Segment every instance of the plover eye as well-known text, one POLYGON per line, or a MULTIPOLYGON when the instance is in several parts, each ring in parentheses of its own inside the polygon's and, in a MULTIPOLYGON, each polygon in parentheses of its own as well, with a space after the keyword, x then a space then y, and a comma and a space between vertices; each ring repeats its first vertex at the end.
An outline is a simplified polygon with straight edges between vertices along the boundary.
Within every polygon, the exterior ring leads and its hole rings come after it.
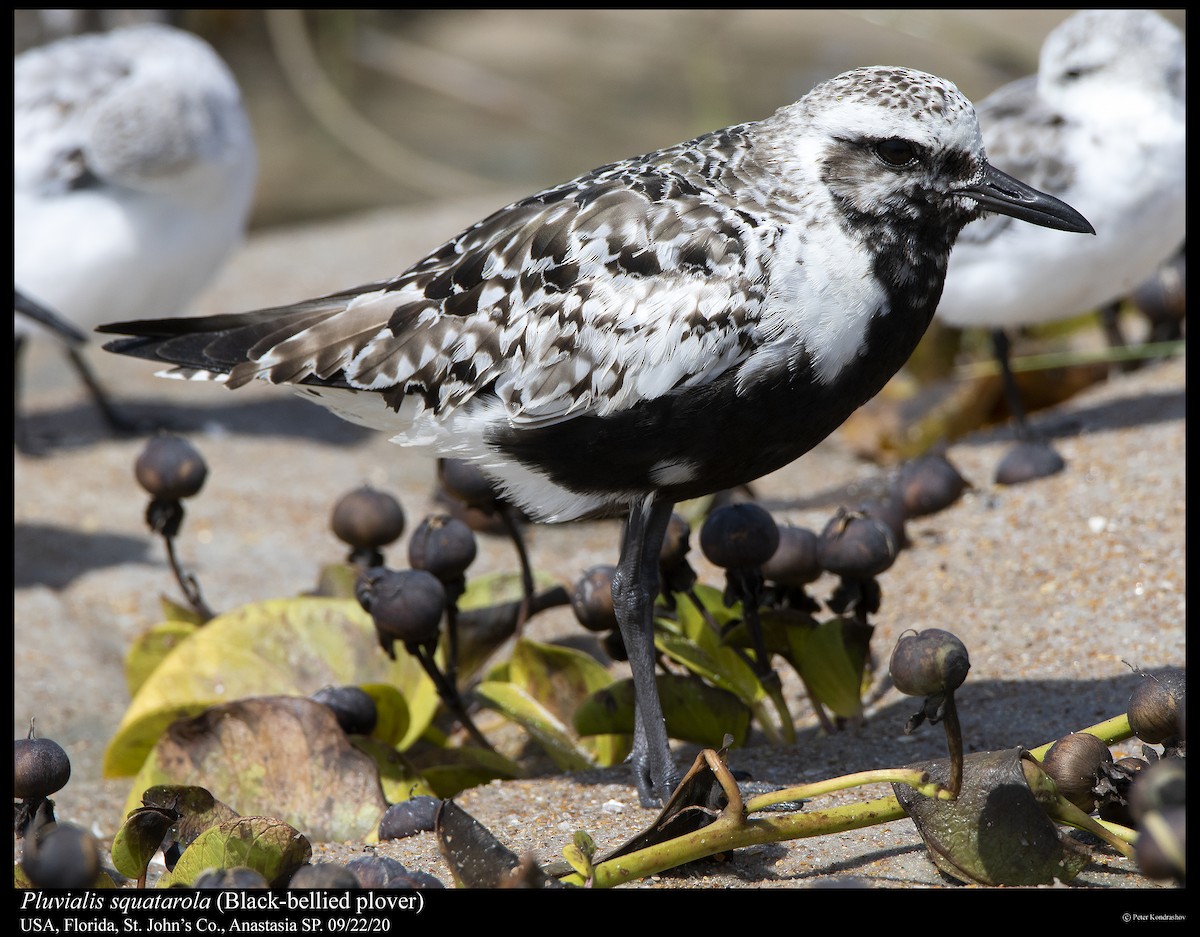
POLYGON ((901 167, 915 162, 917 158, 917 151, 915 146, 910 142, 901 138, 887 138, 876 143, 874 149, 877 156, 886 164, 896 167, 901 167))

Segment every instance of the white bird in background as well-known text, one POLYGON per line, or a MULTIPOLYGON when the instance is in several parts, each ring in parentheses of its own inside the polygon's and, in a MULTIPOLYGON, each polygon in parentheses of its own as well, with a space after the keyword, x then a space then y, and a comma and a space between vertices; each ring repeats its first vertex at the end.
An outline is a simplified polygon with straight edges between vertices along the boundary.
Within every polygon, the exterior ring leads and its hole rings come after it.
POLYGON ((242 240, 254 193, 258 157, 237 84, 226 65, 207 43, 191 33, 163 25, 143 24, 102 33, 66 38, 22 53, 14 58, 14 277, 17 296, 14 321, 15 408, 19 397, 21 354, 27 338, 38 333, 65 340, 69 356, 114 429, 129 429, 128 423, 105 398, 80 353, 81 345, 53 327, 47 331, 30 309, 50 310, 85 333, 114 317, 182 312, 242 240))
POLYGON ((1050 32, 1041 49, 1038 73, 1004 86, 976 108, 988 158, 995 166, 1073 205, 1095 225, 1096 238, 1065 238, 996 214, 968 224, 953 249, 937 316, 947 325, 990 329, 1020 444, 997 471, 997 480, 1018 481, 1059 471, 1064 462, 1048 445, 1032 439, 1008 361, 1009 329, 1070 318, 1100 309, 1128 295, 1180 250, 1185 238, 1186 47, 1181 31, 1155 12, 1143 10, 1087 10, 1074 15, 1050 32), (1038 464, 1021 471, 1029 456, 1038 464))

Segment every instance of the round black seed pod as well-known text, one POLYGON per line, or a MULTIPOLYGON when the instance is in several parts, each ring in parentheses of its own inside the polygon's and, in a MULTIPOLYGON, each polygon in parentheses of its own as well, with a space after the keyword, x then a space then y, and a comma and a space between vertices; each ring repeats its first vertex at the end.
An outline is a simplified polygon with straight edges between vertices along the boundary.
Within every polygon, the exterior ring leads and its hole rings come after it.
POLYGON ((806 528, 785 525, 778 528, 779 540, 777 548, 770 558, 760 567, 765 580, 790 588, 798 588, 814 581, 821 575, 822 569, 818 559, 818 537, 814 532, 806 528))
POLYGON ((663 568, 672 568, 683 562, 690 549, 690 543, 691 527, 687 520, 677 513, 673 513, 670 519, 661 550, 659 562, 663 568))
POLYGON ((373 550, 393 542, 401 536, 405 527, 406 519, 401 504, 391 495, 365 485, 344 495, 336 504, 332 512, 331 525, 334 534, 341 540, 356 549, 373 550))
POLYGON ((909 461, 900 469, 897 485, 908 518, 916 518, 940 511, 954 503, 969 485, 951 462, 942 454, 929 454, 909 461))
POLYGON ((197 876, 192 887, 196 889, 267 889, 269 884, 261 872, 245 866, 236 866, 227 868, 215 868, 206 869, 197 876))
POLYGON ((714 565, 727 569, 750 569, 760 567, 772 557, 779 545, 779 532, 777 524, 768 512, 752 501, 725 505, 713 511, 706 517, 700 532, 700 543, 703 554, 714 565))
POLYGON ((465 522, 446 514, 435 514, 425 518, 414 532, 409 541, 408 552, 410 565, 415 569, 421 569, 431 573, 444 583, 461 580, 466 570, 477 556, 477 546, 474 533, 465 522))
POLYGON ((818 539, 818 559, 822 568, 836 575, 851 579, 870 579, 884 572, 893 564, 897 552, 894 538, 888 526, 876 519, 852 513, 839 512, 826 525, 818 539))
POLYGON ((1093 790, 1099 782, 1105 766, 1114 763, 1111 751, 1101 740, 1087 733, 1072 733, 1057 740, 1047 752, 1042 763, 1043 771, 1053 779, 1061 795, 1086 813, 1091 813, 1097 808, 1098 800, 1093 790))
POLYGON ((201 488, 207 476, 207 467, 199 452, 186 440, 176 435, 160 434, 150 439, 135 461, 135 476, 139 484, 155 499, 166 501, 178 501, 195 495, 201 488))
POLYGON ((900 637, 893 651, 889 668, 892 680, 897 689, 908 695, 922 697, 952 692, 964 682, 970 667, 969 658, 964 644, 955 635, 940 629, 929 629, 919 632, 907 632, 900 637))
POLYGON ((366 889, 427 888, 440 888, 445 887, 442 882, 430 874, 418 871, 410 871, 400 862, 389 857, 379 855, 356 857, 347 863, 347 867, 361 883, 361 887, 366 889))
POLYGON ((424 795, 420 795, 389 806, 381 819, 378 831, 379 840, 406 838, 421 832, 434 831, 436 816, 441 803, 440 798, 424 795))
POLYGON ((1138 868, 1145 877, 1155 880, 1184 880, 1185 868, 1176 861, 1176 856, 1186 856, 1186 812, 1183 806, 1172 806, 1159 811, 1157 824, 1144 823, 1140 826, 1135 851, 1138 868))
POLYGON ((623 637, 619 630, 613 630, 606 635, 602 641, 602 645, 605 651, 611 660, 618 662, 623 662, 628 660, 628 654, 624 644, 623 637))
POLYGON ((354 873, 344 866, 329 862, 323 862, 303 865, 294 873, 289 881, 288 887, 298 889, 357 889, 362 886, 354 873))
POLYGON ((1129 800, 1132 793, 1132 787, 1141 771, 1149 767, 1149 761, 1129 755, 1116 759, 1110 776, 1115 791, 1103 799, 1098 803, 1097 814, 1101 819, 1128 827, 1136 826, 1129 800))
POLYGON ((14 798, 21 799, 48 797, 64 787, 71 776, 71 767, 68 755, 58 743, 48 738, 26 738, 14 740, 14 798))
POLYGON ((60 822, 45 827, 36 835, 25 840, 25 851, 21 864, 31 883, 40 888, 82 889, 93 885, 100 871, 99 846, 91 833, 75 824, 60 822))
POLYGON ((342 730, 349 735, 368 735, 374 729, 377 719, 377 710, 373 697, 357 686, 323 687, 311 696, 313 700, 325 705, 332 710, 342 730))
POLYGON ((405 644, 426 644, 436 641, 439 635, 442 617, 446 607, 446 594, 442 583, 432 574, 423 570, 406 570, 396 571, 378 568, 371 570, 361 578, 356 593, 361 605, 372 617, 382 642, 400 641, 405 644))
POLYGON ((907 515, 903 500, 899 494, 889 493, 868 500, 859 505, 855 512, 881 521, 888 527, 898 550, 908 546, 910 541, 907 535, 906 526, 907 515))
POLYGON ((1170 668, 1159 674, 1144 674, 1131 695, 1128 710, 1130 726, 1138 738, 1149 744, 1159 744, 1180 734, 1179 721, 1181 709, 1180 705, 1186 689, 1185 672, 1176 668, 1170 668))
POLYGON ((1039 440, 1023 440, 1016 443, 1010 448, 997 466, 994 477, 997 484, 1011 486, 1053 475, 1063 470, 1066 464, 1061 455, 1048 444, 1039 440))
POLYGON ((501 496, 492 482, 475 463, 463 460, 446 458, 438 461, 438 475, 440 483, 447 494, 461 501, 466 505, 482 509, 490 509, 501 496))
POLYGON ((1138 823, 1144 816, 1152 811, 1185 805, 1186 791, 1186 779, 1185 764, 1182 759, 1170 758, 1157 761, 1137 774, 1130 791, 1130 812, 1138 823))
POLYGON ((600 564, 587 569, 576 583, 571 594, 571 606, 577 620, 588 630, 599 633, 619 628, 614 608, 612 593, 612 581, 617 567, 609 564, 600 564))

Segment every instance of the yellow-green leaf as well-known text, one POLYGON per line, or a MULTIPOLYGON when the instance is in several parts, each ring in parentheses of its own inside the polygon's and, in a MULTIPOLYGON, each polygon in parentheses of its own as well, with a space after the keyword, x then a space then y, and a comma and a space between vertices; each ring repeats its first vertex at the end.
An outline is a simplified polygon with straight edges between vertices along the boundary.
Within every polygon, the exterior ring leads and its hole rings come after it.
MULTIPOLYGON (((400 691, 390 684, 372 683, 358 687, 369 696, 375 704, 376 714, 375 725, 369 735, 388 746, 400 746, 407 738, 410 721, 408 704, 400 691)), ((433 696, 432 708, 436 709, 436 691, 430 682, 424 685, 433 696)))
POLYGON ((211 706, 250 696, 310 694, 325 686, 383 682, 396 686, 407 700, 410 723, 403 743, 417 739, 436 711, 436 694, 418 662, 402 651, 392 662, 380 648, 372 620, 356 601, 342 599, 296 598, 250 604, 219 615, 175 646, 139 688, 106 750, 103 769, 106 778, 136 774, 158 737, 175 719, 194 715, 211 706))
POLYGON ((580 749, 576 747, 571 731, 546 707, 524 690, 512 683, 485 682, 478 685, 473 692, 482 704, 499 712, 525 728, 541 745, 560 769, 565 771, 582 770, 593 766, 591 759, 580 749))
MULTIPOLYGON (((734 747, 744 744, 750 728, 751 712, 733 693, 704 683, 700 679, 660 673, 656 678, 668 733, 672 737, 716 749, 722 747, 725 733, 732 735, 734 747)), ((576 711, 574 722, 576 730, 581 736, 603 733, 632 733, 634 726, 634 693, 632 680, 620 680, 589 696, 576 711)))
POLYGON ((135 696, 140 688, 167 655, 181 642, 192 635, 200 626, 194 622, 167 620, 152 627, 135 638, 125 658, 125 678, 130 697, 135 696))
POLYGON ((713 643, 708 649, 687 638, 660 633, 655 636, 656 647, 669 657, 716 686, 733 694, 749 706, 753 706, 766 695, 761 683, 750 665, 731 648, 718 646, 713 643))
POLYGON ((272 887, 281 887, 301 865, 307 863, 311 856, 311 845, 305 837, 286 823, 270 817, 239 817, 206 830, 183 852, 174 868, 159 879, 158 887, 191 885, 205 869, 245 866, 261 873, 272 887))
POLYGON ((862 713, 861 697, 866 655, 860 645, 854 642, 848 647, 843 633, 846 622, 841 618, 832 618, 813 627, 800 627, 789 629, 787 633, 793 648, 787 657, 797 671, 811 695, 839 716, 850 719, 859 718, 862 713))
POLYGON ((359 737, 350 739, 351 743, 373 759, 379 772, 380 782, 384 797, 389 804, 397 803, 419 795, 434 795, 433 789, 425 780, 419 771, 396 749, 381 742, 374 738, 363 738, 359 737))

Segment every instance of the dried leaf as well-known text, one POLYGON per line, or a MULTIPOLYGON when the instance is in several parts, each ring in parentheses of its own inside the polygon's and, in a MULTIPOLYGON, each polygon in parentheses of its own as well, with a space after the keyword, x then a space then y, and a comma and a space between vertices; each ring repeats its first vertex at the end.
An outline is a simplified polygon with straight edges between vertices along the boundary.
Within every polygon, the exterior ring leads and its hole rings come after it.
POLYGON ((386 806, 374 760, 350 744, 328 707, 303 697, 267 697, 246 699, 211 708, 196 717, 177 721, 165 732, 147 760, 134 789, 139 792, 150 784, 192 782, 221 793, 223 799, 241 814, 279 817, 319 841, 340 841, 363 838, 375 830, 386 806))

